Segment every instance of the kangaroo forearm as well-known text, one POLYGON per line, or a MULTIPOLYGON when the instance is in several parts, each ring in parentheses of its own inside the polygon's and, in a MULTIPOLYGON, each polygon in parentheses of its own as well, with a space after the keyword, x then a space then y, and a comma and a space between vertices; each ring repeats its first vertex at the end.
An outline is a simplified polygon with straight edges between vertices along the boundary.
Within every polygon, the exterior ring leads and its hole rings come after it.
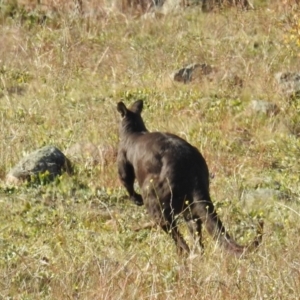
POLYGON ((143 200, 141 195, 135 192, 134 187, 134 179, 133 181, 131 177, 131 179, 130 181, 123 178, 119 178, 126 189, 131 201, 133 201, 136 205, 140 206, 143 205, 143 200))

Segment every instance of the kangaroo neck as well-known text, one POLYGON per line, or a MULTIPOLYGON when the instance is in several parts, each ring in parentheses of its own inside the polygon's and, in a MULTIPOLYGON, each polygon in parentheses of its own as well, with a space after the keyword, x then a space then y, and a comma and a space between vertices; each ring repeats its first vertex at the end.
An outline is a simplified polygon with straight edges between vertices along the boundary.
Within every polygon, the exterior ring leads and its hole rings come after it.
POLYGON ((120 137, 122 138, 126 138, 132 136, 137 136, 142 135, 146 133, 148 133, 148 131, 145 127, 143 128, 139 128, 139 130, 138 130, 132 126, 125 126, 120 128, 120 137))
POLYGON ((128 132, 122 132, 122 135, 121 133, 120 138, 121 142, 126 143, 127 141, 131 141, 134 140, 140 136, 144 135, 145 134, 149 132, 147 131, 138 131, 140 132, 134 131, 128 131, 130 132, 126 131, 128 132))

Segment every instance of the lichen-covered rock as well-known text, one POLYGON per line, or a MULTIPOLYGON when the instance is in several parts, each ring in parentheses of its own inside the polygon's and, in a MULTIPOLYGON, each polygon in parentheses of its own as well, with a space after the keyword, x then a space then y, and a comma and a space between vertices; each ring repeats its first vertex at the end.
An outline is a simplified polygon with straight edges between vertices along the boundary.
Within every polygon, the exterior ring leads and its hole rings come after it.
POLYGON ((206 76, 206 77, 215 71, 215 68, 205 63, 202 64, 194 63, 176 71, 172 74, 172 79, 175 81, 186 83, 201 79, 206 76))
POLYGON ((256 188, 258 189, 253 189, 247 190, 242 194, 241 199, 243 205, 243 209, 246 211, 250 211, 254 209, 258 209, 262 211, 268 207, 274 205, 275 200, 276 201, 282 201, 293 200, 293 199, 292 195, 291 195, 286 192, 279 190, 278 190, 271 188, 256 188))
POLYGON ((259 113, 267 115, 276 115, 279 111, 279 109, 277 105, 268 101, 260 100, 252 100, 250 104, 251 110, 257 113, 259 113))
POLYGON ((165 15, 170 13, 173 12, 180 10, 182 7, 182 0, 164 0, 162 5, 161 6, 160 12, 165 15))
POLYGON ((66 157, 59 149, 54 146, 45 146, 31 153, 27 156, 22 159, 15 167, 11 169, 7 175, 6 179, 6 183, 11 184, 17 184, 24 181, 29 180, 36 175, 42 174, 46 172, 48 173, 47 178, 51 180, 62 173, 63 171, 67 171, 69 174, 72 173, 70 161, 66 157))
POLYGON ((226 0, 228 1, 222 0, 202 0, 202 11, 207 12, 208 12, 214 9, 215 8, 225 6, 234 6, 239 7, 243 9, 252 9, 254 8, 252 3, 248 0, 226 0))
POLYGON ((275 75, 275 79, 276 79, 280 89, 282 93, 286 95, 287 96, 292 96, 300 93, 300 73, 290 72, 280 72, 275 75))

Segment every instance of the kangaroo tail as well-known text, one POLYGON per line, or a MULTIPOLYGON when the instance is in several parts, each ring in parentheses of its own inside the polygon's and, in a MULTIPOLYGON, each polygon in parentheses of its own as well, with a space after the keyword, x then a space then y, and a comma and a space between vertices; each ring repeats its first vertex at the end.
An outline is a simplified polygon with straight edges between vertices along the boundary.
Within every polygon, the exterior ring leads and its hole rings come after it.
POLYGON ((257 233, 255 238, 249 245, 245 246, 240 245, 232 238, 230 236, 223 225, 219 217, 216 212, 213 204, 208 195, 206 195, 208 200, 199 200, 195 202, 192 210, 194 216, 200 217, 201 221, 205 226, 209 234, 213 236, 223 248, 239 257, 252 251, 253 251, 261 244, 262 240, 263 228, 264 224, 263 221, 259 221, 257 228, 257 233))
POLYGON ((237 243, 226 233, 224 238, 222 238, 218 239, 224 248, 235 255, 239 257, 243 256, 251 252, 253 252, 258 248, 262 241, 263 230, 264 224, 263 220, 259 220, 257 225, 256 232, 256 236, 253 241, 249 244, 245 246, 240 245, 237 243))

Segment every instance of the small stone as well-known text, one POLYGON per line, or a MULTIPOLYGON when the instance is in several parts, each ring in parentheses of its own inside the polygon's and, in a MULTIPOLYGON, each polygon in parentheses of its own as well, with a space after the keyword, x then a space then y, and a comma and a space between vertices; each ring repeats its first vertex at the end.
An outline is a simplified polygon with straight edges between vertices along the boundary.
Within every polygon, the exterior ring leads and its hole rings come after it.
POLYGON ((259 188, 255 189, 245 190, 241 197, 241 200, 243 204, 243 207, 245 210, 260 209, 262 210, 271 205, 271 206, 274 205, 274 201, 292 200, 292 199, 288 193, 283 192, 283 191, 271 188, 259 188))
POLYGON ((280 198, 281 192, 278 190, 267 188, 257 188, 259 189, 251 190, 245 192, 242 198, 245 202, 253 201, 261 199, 276 199, 278 200, 280 198))
POLYGON ((49 179, 53 179, 64 171, 68 172, 70 175, 72 172, 71 165, 69 161, 63 153, 57 148, 53 146, 46 146, 31 153, 25 157, 13 168, 9 172, 6 177, 6 183, 8 184, 15 185, 30 179, 32 176, 49 172, 49 179))
POLYGON ((288 96, 292 96, 296 95, 300 93, 300 73, 292 72, 280 72, 275 75, 275 79, 276 79, 282 93, 288 96))
POLYGON ((273 103, 267 101, 259 100, 252 100, 250 104, 250 108, 255 112, 264 114, 269 115, 276 115, 279 111, 279 109, 277 105, 273 103))
POLYGON ((172 79, 175 81, 186 83, 200 79, 205 76, 207 76, 213 72, 214 68, 211 66, 205 63, 202 64, 194 63, 176 71, 172 74, 172 79))

